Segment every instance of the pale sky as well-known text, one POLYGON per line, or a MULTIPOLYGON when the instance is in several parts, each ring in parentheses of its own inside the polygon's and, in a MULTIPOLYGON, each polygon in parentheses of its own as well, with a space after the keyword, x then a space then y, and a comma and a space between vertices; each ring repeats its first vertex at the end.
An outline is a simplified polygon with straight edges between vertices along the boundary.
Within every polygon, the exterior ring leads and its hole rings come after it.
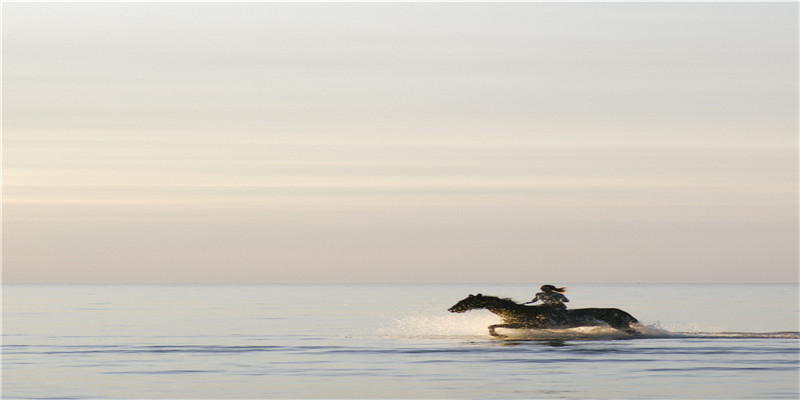
POLYGON ((794 3, 171 3, 4 3, 3 8, 3 282, 519 282, 563 284, 621 282, 798 282, 798 5, 794 3))

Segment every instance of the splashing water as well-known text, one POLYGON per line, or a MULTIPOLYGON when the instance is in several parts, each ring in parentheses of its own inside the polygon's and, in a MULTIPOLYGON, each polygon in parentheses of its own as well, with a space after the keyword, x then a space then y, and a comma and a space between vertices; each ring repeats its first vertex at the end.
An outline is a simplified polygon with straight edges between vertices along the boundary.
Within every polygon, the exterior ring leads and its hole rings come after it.
MULTIPOLYGON (((690 338, 723 338, 800 339, 800 332, 691 332, 674 332, 661 327, 659 323, 634 326, 639 335, 632 335, 608 326, 592 326, 561 329, 522 329, 498 328, 497 332, 507 337, 497 339, 506 340, 600 340, 690 338)), ((382 330, 382 336, 389 337, 424 339, 484 339, 491 338, 488 332, 488 325, 500 323, 500 319, 493 315, 474 314, 467 316, 462 315, 450 316, 407 316, 396 320, 393 327, 382 330)))
POLYGON ((398 336, 402 338, 456 339, 485 338, 488 334, 488 326, 499 323, 500 319, 494 315, 476 313, 469 315, 414 316, 408 316, 397 319, 391 328, 383 329, 382 333, 386 336, 398 336))

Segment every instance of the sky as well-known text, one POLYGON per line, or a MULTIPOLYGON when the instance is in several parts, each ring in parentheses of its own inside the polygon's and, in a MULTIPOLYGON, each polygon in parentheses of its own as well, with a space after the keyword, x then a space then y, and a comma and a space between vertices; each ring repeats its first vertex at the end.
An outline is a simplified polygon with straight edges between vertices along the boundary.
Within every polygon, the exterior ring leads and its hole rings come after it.
POLYGON ((789 3, 5 3, 3 7, 2 279, 6 283, 372 283, 482 283, 798 282, 798 4, 789 3))

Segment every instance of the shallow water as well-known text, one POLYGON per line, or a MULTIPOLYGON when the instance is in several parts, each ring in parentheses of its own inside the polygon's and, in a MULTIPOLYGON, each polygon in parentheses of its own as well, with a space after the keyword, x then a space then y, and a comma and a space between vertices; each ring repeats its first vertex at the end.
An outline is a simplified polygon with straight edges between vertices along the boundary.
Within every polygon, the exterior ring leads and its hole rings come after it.
POLYGON ((527 301, 536 290, 536 285, 3 285, 3 398, 558 398, 797 398, 800 346, 797 285, 569 285, 570 307, 618 307, 640 319, 642 336, 635 338, 606 327, 575 328, 567 330, 498 330, 509 338, 491 338, 486 328, 500 319, 484 309, 453 315, 445 310, 470 293, 479 292, 527 301))

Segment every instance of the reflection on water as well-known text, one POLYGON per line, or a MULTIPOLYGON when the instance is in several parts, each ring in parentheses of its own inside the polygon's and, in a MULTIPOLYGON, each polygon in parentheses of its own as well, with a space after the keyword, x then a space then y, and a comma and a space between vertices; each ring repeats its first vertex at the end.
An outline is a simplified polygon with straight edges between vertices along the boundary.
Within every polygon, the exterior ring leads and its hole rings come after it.
MULTIPOLYGON (((740 314, 731 315, 729 298, 743 288, 711 285, 682 294, 683 286, 616 285, 612 291, 605 286, 571 285, 574 302, 603 292, 603 305, 624 307, 643 322, 637 337, 604 326, 553 330, 497 329, 508 338, 489 337, 487 326, 498 323, 498 317, 484 310, 452 315, 446 309, 469 292, 478 292, 473 285, 6 285, 3 294, 3 398, 375 398, 773 398, 798 398, 798 345, 796 292, 792 286, 771 287, 764 304, 735 305, 740 314), (654 300, 692 295, 709 314, 704 320, 676 304, 654 300), (681 329, 691 323, 696 329, 681 329)), ((484 285, 482 291, 511 296, 527 295, 528 285, 484 285)))
POLYGON ((500 344, 504 346, 515 346, 536 344, 539 345, 543 345, 551 347, 564 347, 572 345, 566 340, 560 339, 531 339, 527 340, 513 339, 509 339, 505 340, 501 340, 500 344))

